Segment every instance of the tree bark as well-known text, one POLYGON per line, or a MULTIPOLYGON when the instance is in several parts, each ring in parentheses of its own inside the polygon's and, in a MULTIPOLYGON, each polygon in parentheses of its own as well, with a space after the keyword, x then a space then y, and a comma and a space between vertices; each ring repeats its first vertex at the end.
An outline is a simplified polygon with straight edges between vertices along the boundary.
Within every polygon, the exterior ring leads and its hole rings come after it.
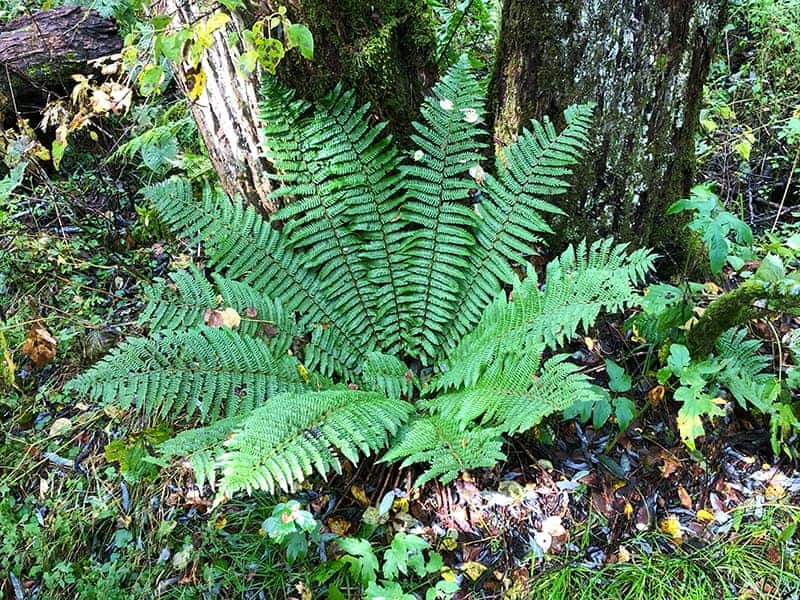
MULTIPOLYGON (((397 131, 403 132, 412 118, 425 89, 435 78, 433 25, 428 11, 412 0, 380 0, 370 4, 371 12, 359 3, 340 3, 323 0, 295 0, 289 4, 289 13, 294 22, 304 23, 313 31, 316 57, 310 62, 300 58, 293 52, 286 56, 279 70, 280 79, 306 97, 315 98, 328 91, 339 80, 356 90, 362 101, 370 101, 376 117, 389 120, 397 131)), ((213 33, 215 44, 203 54, 202 67, 207 78, 203 92, 192 105, 193 114, 223 188, 232 197, 237 196, 269 213, 275 208, 269 199, 270 185, 267 174, 272 168, 262 156, 258 103, 259 77, 244 78, 238 71, 239 57, 244 49, 241 45, 228 43, 234 33, 241 40, 241 33, 247 26, 248 16, 233 14, 229 24, 213 33)), ((192 24, 209 14, 209 6, 202 0, 162 0, 158 12, 173 15, 175 24, 192 24)), ((190 89, 191 73, 179 66, 175 77, 184 90, 190 89)))
POLYGON ((505 0, 497 60, 489 92, 496 136, 506 142, 531 119, 550 115, 558 124, 563 110, 572 103, 597 102, 594 144, 575 173, 573 190, 560 204, 568 216, 556 224, 560 242, 612 234, 621 239, 679 254, 678 222, 668 222, 663 214, 668 204, 688 194, 694 175, 694 134, 702 97, 702 89, 717 35, 723 23, 727 0, 607 0, 579 0, 575 2, 505 0))
POLYGON ((114 22, 100 16, 95 11, 73 6, 65 6, 37 12, 32 15, 19 18, 0 26, 0 118, 4 119, 11 114, 23 114, 39 111, 44 103, 44 99, 49 92, 63 93, 75 85, 70 76, 77 73, 87 74, 92 70, 89 61, 119 52, 123 46, 114 22))

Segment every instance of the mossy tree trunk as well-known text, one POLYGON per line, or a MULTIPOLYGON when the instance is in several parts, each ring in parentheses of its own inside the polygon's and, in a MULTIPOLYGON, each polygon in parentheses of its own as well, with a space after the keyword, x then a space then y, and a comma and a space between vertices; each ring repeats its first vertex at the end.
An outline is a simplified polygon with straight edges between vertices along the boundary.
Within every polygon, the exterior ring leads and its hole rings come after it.
POLYGON ((558 124, 563 110, 572 103, 596 102, 595 142, 574 178, 574 188, 561 204, 568 216, 557 225, 558 243, 611 234, 621 239, 674 252, 680 251, 678 224, 665 221, 664 210, 673 201, 687 194, 694 178, 694 134, 702 97, 702 90, 716 37, 724 21, 727 0, 578 0, 574 2, 505 0, 497 62, 490 87, 490 102, 497 139, 508 142, 530 119, 550 115, 558 124))
MULTIPOLYGON (((289 86, 298 89, 300 95, 313 99, 328 91, 339 80, 355 90, 362 101, 371 103, 374 117, 391 121, 393 131, 405 131, 427 86, 435 79, 435 41, 431 17, 425 4, 411 0, 378 0, 367 5, 356 1, 334 2, 323 0, 290 0, 287 4, 292 21, 308 25, 314 35, 315 57, 310 63, 290 52, 279 69, 279 77, 289 86)), ((230 196, 237 196, 269 213, 274 207, 268 199, 270 185, 267 175, 271 167, 262 156, 258 102, 259 81, 256 75, 245 79, 238 71, 242 32, 255 19, 271 13, 278 5, 267 2, 252 5, 247 14, 233 14, 230 23, 213 33, 215 44, 203 54, 202 67, 207 78, 203 93, 192 104, 193 114, 223 187, 230 196), (228 42, 238 37, 238 45, 228 42)), ((212 13, 218 6, 205 0, 160 0, 159 13, 172 15, 176 24, 192 24, 212 13)), ((179 68, 175 78, 185 90, 191 89, 192 73, 179 68)))

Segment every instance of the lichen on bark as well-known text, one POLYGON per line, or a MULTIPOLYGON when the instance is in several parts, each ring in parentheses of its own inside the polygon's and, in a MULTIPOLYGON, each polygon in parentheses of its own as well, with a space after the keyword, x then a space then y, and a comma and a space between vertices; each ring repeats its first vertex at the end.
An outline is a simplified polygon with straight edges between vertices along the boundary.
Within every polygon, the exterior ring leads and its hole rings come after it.
POLYGON ((549 115, 558 124, 564 109, 570 104, 594 101, 597 105, 594 144, 574 175, 572 192, 559 203, 568 216, 557 223, 558 243, 611 234, 625 240, 674 252, 679 223, 667 221, 663 212, 670 203, 688 193, 693 181, 694 155, 694 132, 702 95, 702 88, 716 34, 723 22, 726 0, 672 0, 664 3, 653 0, 581 0, 577 2, 506 0, 496 67, 489 91, 496 136, 507 143, 528 120, 549 115))

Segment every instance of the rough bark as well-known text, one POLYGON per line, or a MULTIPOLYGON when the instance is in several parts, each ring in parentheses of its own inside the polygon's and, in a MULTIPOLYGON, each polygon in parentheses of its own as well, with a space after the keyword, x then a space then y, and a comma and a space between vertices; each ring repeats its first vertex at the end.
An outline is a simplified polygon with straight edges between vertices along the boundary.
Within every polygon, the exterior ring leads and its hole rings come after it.
POLYGON ((381 0, 365 3, 355 0, 289 0, 289 12, 295 21, 307 24, 312 31, 317 46, 314 61, 302 61, 292 56, 279 75, 307 97, 317 97, 330 89, 339 81, 357 92, 362 100, 370 102, 375 117, 389 122, 392 132, 406 134, 411 121, 416 118, 418 107, 424 95, 437 79, 438 71, 435 61, 436 45, 432 17, 427 3, 416 0, 381 0))
MULTIPOLYGON (((393 122, 396 131, 403 131, 415 113, 423 92, 435 77, 433 28, 429 13, 412 0, 385 0, 371 3, 371 13, 359 2, 332 2, 321 0, 296 0, 289 3, 290 15, 294 21, 306 24, 313 32, 315 43, 315 58, 311 62, 298 58, 294 51, 287 56, 279 71, 279 78, 305 96, 313 99, 326 92, 339 80, 357 91, 361 100, 371 102, 375 116, 393 122)), ((223 188, 232 197, 237 195, 268 213, 275 208, 268 198, 271 186, 266 176, 271 166, 263 159, 259 136, 258 97, 259 84, 256 76, 245 78, 236 70, 243 47, 228 43, 232 33, 241 33, 251 19, 272 11, 268 4, 258 7, 262 14, 234 15, 228 24, 214 33, 215 44, 203 54, 202 67, 207 77, 204 91, 192 105, 192 111, 223 188)), ((158 9, 160 13, 173 15, 177 24, 192 24, 213 10, 204 0, 162 0, 158 9)), ((191 74, 180 68, 175 76, 182 87, 188 90, 191 74)))
POLYGON ((557 123, 564 108, 573 103, 596 102, 595 143, 574 178, 574 188, 561 206, 569 216, 556 226, 562 243, 586 236, 614 235, 624 240, 676 252, 677 223, 665 220, 664 209, 673 201, 687 194, 693 182, 695 127, 702 98, 702 89, 717 34, 724 21, 727 0, 580 0, 576 2, 505 0, 498 55, 490 91, 496 136, 506 142, 530 119, 550 115, 557 123))
POLYGON ((49 92, 62 93, 74 86, 71 75, 78 73, 89 73, 92 69, 88 61, 119 52, 123 46, 114 22, 100 16, 94 11, 72 6, 66 6, 50 10, 39 11, 29 16, 19 18, 0 26, 0 119, 12 114, 25 114, 29 112, 37 112, 43 104, 43 99, 49 92))
MULTIPOLYGON (((245 28, 241 17, 234 12, 229 23, 213 33, 214 44, 203 53, 200 66, 206 78, 202 93, 191 105, 192 113, 222 187, 231 198, 238 197, 268 213, 275 208, 268 197, 271 188, 267 175, 269 166, 262 156, 263 152, 259 136, 258 102, 257 97, 258 82, 256 77, 246 78, 238 72, 239 57, 244 49, 239 45, 228 43, 232 34, 240 34, 245 28)), ((158 13, 172 15, 175 26, 192 25, 214 12, 212 5, 198 0, 162 0, 158 6, 158 13)), ((185 92, 191 88, 194 75, 183 64, 174 69, 177 83, 185 92)))

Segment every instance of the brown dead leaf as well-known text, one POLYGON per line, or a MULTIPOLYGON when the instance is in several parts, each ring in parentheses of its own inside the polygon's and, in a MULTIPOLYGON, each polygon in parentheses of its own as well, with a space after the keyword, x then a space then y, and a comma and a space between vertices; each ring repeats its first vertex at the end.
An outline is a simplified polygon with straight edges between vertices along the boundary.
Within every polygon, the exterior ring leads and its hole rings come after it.
POLYGON ((209 327, 218 328, 224 325, 232 329, 237 328, 241 322, 241 318, 238 312, 234 308, 228 307, 222 310, 216 309, 207 309, 204 316, 204 321, 209 327))
POLYGON ((657 385, 649 390, 647 393, 647 398, 652 406, 658 406, 663 400, 665 396, 665 387, 662 385, 657 385))
POLYGON ((26 335, 25 340, 21 349, 23 354, 27 356, 33 362, 36 367, 40 368, 48 364, 55 358, 57 342, 48 331, 42 326, 34 326, 26 335))
POLYGON ((692 501, 691 497, 683 485, 679 485, 677 489, 677 493, 681 504, 684 508, 688 509, 692 509, 692 501))

